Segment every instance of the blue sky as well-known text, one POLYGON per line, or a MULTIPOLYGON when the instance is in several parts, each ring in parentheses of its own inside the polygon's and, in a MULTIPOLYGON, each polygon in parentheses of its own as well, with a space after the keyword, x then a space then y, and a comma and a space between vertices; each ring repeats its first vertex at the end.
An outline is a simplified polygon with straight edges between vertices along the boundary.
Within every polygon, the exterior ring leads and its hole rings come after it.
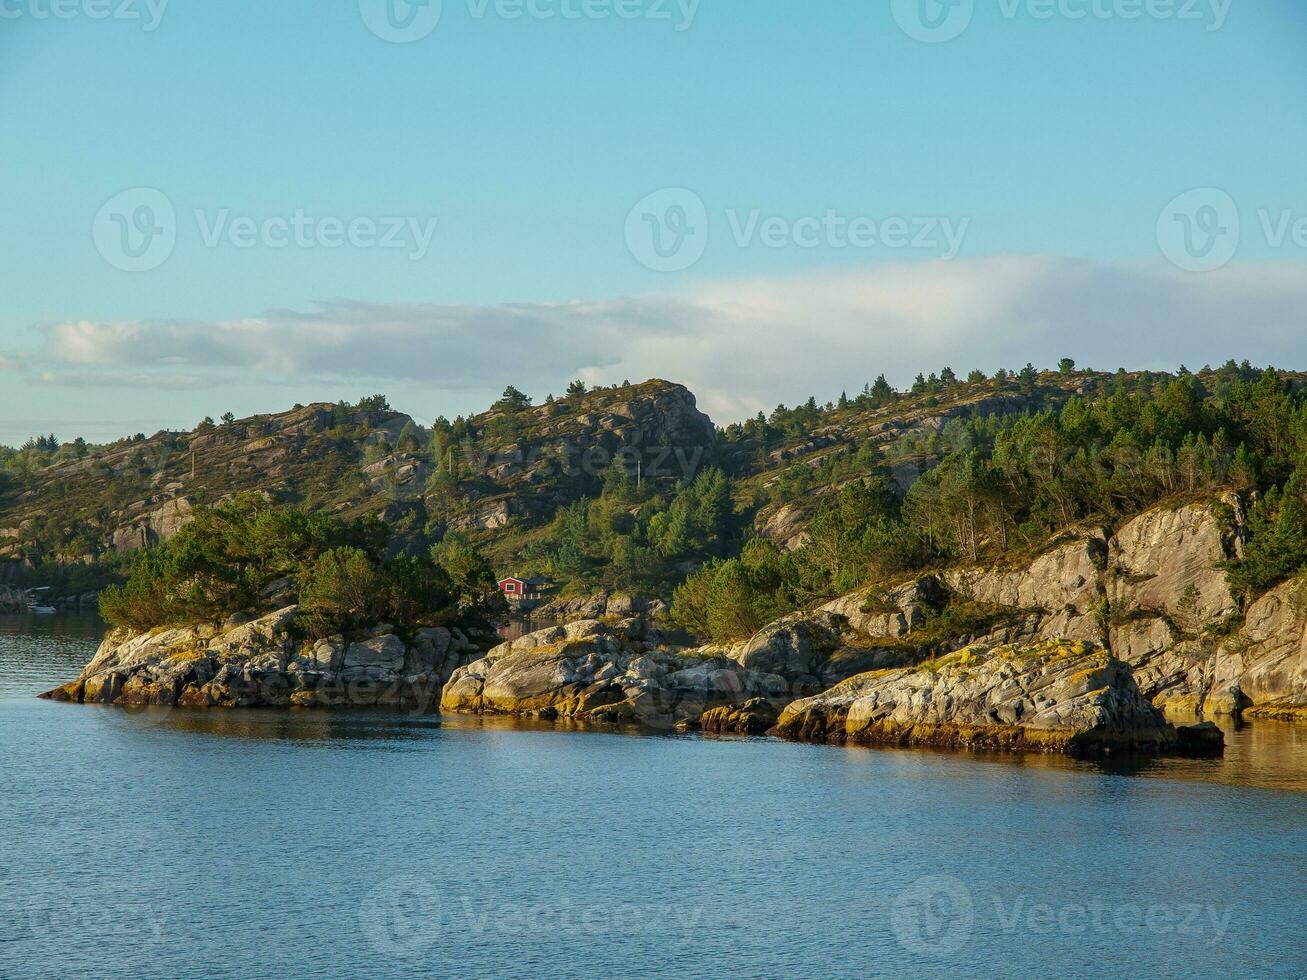
POLYGON ((422 40, 389 44, 368 28, 369 0, 153 0, 109 0, 123 17, 92 18, 96 0, 67 0, 66 19, 46 16, 51 0, 5 0, 0 25, 0 442, 44 430, 96 438, 191 424, 204 414, 249 413, 380 390, 421 419, 477 409, 510 381, 541 397, 575 375, 611 382, 655 374, 688 381, 719 420, 814 392, 826 399, 884 370, 900 384, 921 368, 986 366, 1066 353, 1106 368, 1241 356, 1301 366, 1305 243, 1293 235, 1307 209, 1307 11, 1294 0, 980 0, 957 38, 928 44, 903 31, 891 4, 744 0, 590 0, 606 17, 562 17, 582 0, 535 0, 545 16, 509 17, 512 1, 444 0, 439 23, 422 40), (1215 270, 1177 269, 1159 242, 1159 216, 1180 193, 1214 187, 1241 219, 1237 251, 1215 270), (105 203, 134 187, 162 193, 175 211, 175 246, 155 269, 123 272, 96 249, 105 203), (701 258, 672 272, 652 270, 626 232, 635 202, 667 187, 691 191, 707 223, 701 258), (402 246, 279 243, 262 226, 299 214, 312 223, 366 221, 402 246), (849 245, 840 231, 851 221, 900 219, 923 243, 849 245), (247 248, 231 228, 242 218, 260 228, 247 248), (949 255, 939 228, 960 233, 949 255), (775 245, 758 229, 773 220, 775 245))

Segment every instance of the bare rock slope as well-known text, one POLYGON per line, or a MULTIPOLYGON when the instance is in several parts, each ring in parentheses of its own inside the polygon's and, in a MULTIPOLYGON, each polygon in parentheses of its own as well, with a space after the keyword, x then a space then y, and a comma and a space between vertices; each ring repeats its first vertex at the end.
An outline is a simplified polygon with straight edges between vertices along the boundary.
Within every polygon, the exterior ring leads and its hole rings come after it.
POLYGON ((478 655, 475 647, 460 630, 424 629, 409 644, 384 626, 351 643, 338 636, 313 643, 297 641, 290 630, 297 607, 291 606, 255 620, 218 627, 203 626, 161 630, 135 635, 117 630, 108 636, 79 678, 42 696, 49 699, 81 703, 199 707, 318 706, 363 705, 408 706, 424 710, 434 708, 442 687, 457 667, 478 655))
POLYGON ((774 733, 789 738, 824 741, 1066 753, 1080 755, 1119 750, 1165 752, 1199 746, 1220 750, 1219 733, 1205 727, 1183 738, 1139 691, 1129 667, 1092 644, 1046 642, 993 648, 974 647, 917 666, 859 674, 818 695, 791 703, 781 715, 774 733))

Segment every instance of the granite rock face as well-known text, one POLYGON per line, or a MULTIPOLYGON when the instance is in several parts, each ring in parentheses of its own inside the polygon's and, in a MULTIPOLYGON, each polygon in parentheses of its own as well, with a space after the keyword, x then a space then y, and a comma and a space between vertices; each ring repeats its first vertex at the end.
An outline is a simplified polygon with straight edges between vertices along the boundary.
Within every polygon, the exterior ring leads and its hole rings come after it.
POLYGON ((119 552, 129 552, 148 547, 171 538, 192 519, 195 499, 186 495, 160 501, 148 501, 137 504, 121 517, 124 523, 115 529, 112 536, 112 547, 119 552))
POLYGON ((1253 717, 1266 717, 1307 721, 1307 578, 1301 577, 1282 584, 1259 598, 1247 608, 1242 630, 1222 642, 1214 658, 1207 702, 1214 711, 1229 713, 1240 710, 1253 717))
POLYGON ((487 656, 456 671, 441 695, 441 711, 634 724, 656 727, 697 727, 705 711, 762 699, 779 704, 790 700, 785 678, 747 669, 727 657, 668 646, 662 636, 634 618, 611 626, 595 621, 582 621, 533 633, 493 649, 487 656))
POLYGON ((943 579, 949 588, 976 601, 998 606, 1033 611, 1039 614, 1036 636, 1053 639, 1084 640, 1100 644, 1105 641, 1104 626, 1101 615, 1105 594, 1100 574, 1108 551, 1106 535, 1096 529, 1080 539, 1053 548, 1023 567, 990 569, 955 569, 944 574, 943 579))
POLYGON ((1128 666, 1093 644, 1046 641, 993 648, 973 647, 916 666, 859 674, 816 696, 794 702, 784 709, 773 733, 799 740, 1061 753, 1081 755, 1113 751, 1178 751, 1181 736, 1140 692, 1128 666))
POLYGON ((839 598, 820 607, 820 611, 843 617, 854 630, 871 637, 899 639, 925 623, 927 613, 947 601, 949 591, 940 580, 933 576, 926 576, 888 591, 875 606, 869 606, 867 592, 860 592, 839 598))
MULTIPOLYGON (((1006 632, 978 639, 1003 642, 1031 639, 1081 640, 1101 645, 1132 668, 1139 687, 1146 697, 1175 718, 1249 711, 1287 717, 1307 716, 1307 651, 1302 644, 1307 627, 1307 603, 1293 601, 1299 586, 1289 582, 1243 610, 1245 622, 1239 629, 1240 608, 1228 585, 1222 564, 1242 554, 1242 509, 1233 495, 1217 502, 1151 510, 1125 523, 1114 534, 1094 528, 1018 567, 950 569, 923 590, 919 581, 894 591, 891 600, 924 595, 928 601, 879 618, 853 615, 856 597, 847 597, 824 608, 844 611, 852 624, 902 642, 920 629, 915 609, 929 617, 937 583, 955 597, 1012 612, 1006 632)), ((960 636, 953 639, 955 649, 979 638, 960 636)))
POLYGON ((428 710, 434 708, 442 686, 458 667, 479 655, 477 649, 460 630, 420 629, 410 645, 383 626, 372 636, 354 643, 337 636, 309 644, 294 640, 291 628, 297 608, 290 606, 263 617, 240 623, 240 616, 221 627, 206 626, 159 630, 135 636, 118 630, 108 636, 78 679, 42 696, 50 699, 81 703, 215 707, 383 705, 428 710))
POLYGON ((832 655, 839 649, 845 621, 836 614, 820 611, 816 614, 788 616, 765 627, 748 640, 725 649, 725 655, 747 670, 767 674, 778 675, 789 681, 793 690, 808 687, 818 689, 828 686, 823 677, 832 655))
POLYGON ((1174 509, 1156 508, 1135 518, 1122 527, 1109 542, 1109 563, 1108 594, 1115 613, 1129 615, 1137 612, 1165 615, 1188 626, 1199 626, 1235 613, 1238 607, 1218 563, 1239 556, 1242 547, 1236 532, 1223 530, 1216 507, 1196 504, 1174 509))
POLYGON ((579 619, 592 620, 607 616, 626 618, 639 615, 657 619, 666 613, 667 607, 663 601, 639 594, 602 591, 586 597, 551 599, 531 609, 531 616, 546 620, 570 620, 579 619))

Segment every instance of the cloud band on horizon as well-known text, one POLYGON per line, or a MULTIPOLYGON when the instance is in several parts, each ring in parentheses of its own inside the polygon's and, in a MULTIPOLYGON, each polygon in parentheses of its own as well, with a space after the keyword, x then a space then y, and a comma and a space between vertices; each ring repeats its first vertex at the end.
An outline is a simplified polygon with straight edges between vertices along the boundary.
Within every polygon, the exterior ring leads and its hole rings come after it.
POLYGON ((231 383, 233 379, 370 379, 457 391, 514 385, 530 392, 557 391, 572 376, 602 383, 659 376, 688 385, 719 423, 814 395, 823 401, 882 372, 901 386, 919 371, 1051 364, 1064 355, 1098 368, 1195 366, 1234 357, 1293 366, 1307 353, 1301 322, 1307 305, 1307 266, 1300 264, 1235 265, 1199 276, 1156 264, 1106 264, 1062 257, 1012 255, 959 261, 885 265, 787 277, 708 283, 652 296, 488 306, 327 302, 310 311, 274 310, 253 318, 215 321, 68 321, 46 328, 40 346, 31 354, 0 351, 0 367, 47 386, 192 388, 231 383))

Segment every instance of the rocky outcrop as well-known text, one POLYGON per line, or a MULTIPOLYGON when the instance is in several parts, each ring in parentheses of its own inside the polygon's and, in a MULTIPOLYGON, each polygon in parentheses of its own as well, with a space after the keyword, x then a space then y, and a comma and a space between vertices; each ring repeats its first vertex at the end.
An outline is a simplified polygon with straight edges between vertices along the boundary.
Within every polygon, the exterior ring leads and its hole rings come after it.
POLYGON ((0 585, 0 613, 12 613, 25 612, 27 608, 27 597, 26 593, 18 589, 0 585))
MULTIPOLYGON (((917 666, 859 674, 816 696, 794 702, 783 710, 773 733, 788 738, 819 741, 1044 752, 1086 755, 1114 751, 1176 752, 1182 747, 1180 734, 1140 692, 1127 665, 1100 648, 1086 643, 1047 642, 994 648, 974 647, 917 666)), ((1212 737, 1207 730, 1189 735, 1184 748, 1191 748, 1212 737)))
POLYGON ((1174 717, 1235 711, 1234 701, 1216 696, 1216 643, 1211 631, 1238 615, 1239 608, 1220 565, 1242 554, 1242 511, 1238 499, 1231 496, 1220 503, 1153 509, 1129 521, 1110 539, 1108 565, 1104 577, 1110 612, 1109 643, 1114 653, 1133 666, 1137 680, 1148 697, 1174 717))
POLYGON ((949 588, 976 601, 1016 609, 1036 611, 1041 615, 1036 634, 1042 637, 1081 640, 1102 644, 1106 640, 1102 614, 1105 590, 1099 576, 1109 550, 1103 531, 1095 530, 1081 538, 1053 548, 1022 567, 990 569, 955 569, 944 574, 943 579, 949 588))
POLYGON ((809 539, 807 524, 810 516, 798 507, 787 504, 779 508, 767 518, 760 529, 761 533, 786 549, 793 551, 803 546, 809 539))
MULTIPOLYGON (((1242 554, 1242 513, 1238 499, 1231 496, 1217 503, 1155 508, 1128 521, 1113 534, 1094 528, 1017 567, 950 569, 936 581, 955 596, 1022 614, 1024 627, 1014 621, 1009 639, 1030 638, 1086 641, 1102 645, 1131 667, 1143 695, 1176 718, 1234 711, 1263 699, 1280 700, 1295 697, 1294 667, 1268 666, 1246 684, 1257 694, 1246 694, 1241 677, 1263 655, 1272 663, 1295 659, 1284 651, 1297 640, 1276 598, 1247 611, 1252 633, 1246 628, 1222 646, 1218 636, 1239 616, 1239 606, 1228 585, 1222 564, 1242 554), (1251 658, 1240 650, 1255 647, 1251 658)), ((919 582, 895 591, 877 619, 863 610, 857 620, 844 599, 825 608, 843 610, 856 625, 897 638, 910 637, 919 627, 919 611, 928 615, 937 599, 935 582, 924 591, 926 602, 910 601, 923 593, 919 582)))
POLYGON ((1174 509, 1158 508, 1140 515, 1123 526, 1109 542, 1108 594, 1115 615, 1129 615, 1140 612, 1164 615, 1189 627, 1198 627, 1234 613, 1238 608, 1219 563, 1239 556, 1242 546, 1236 528, 1224 529, 1217 506, 1196 504, 1174 509))
POLYGON ((729 658, 668 646, 664 637, 633 618, 609 627, 599 621, 582 621, 533 633, 495 648, 485 658, 457 670, 441 695, 441 711, 636 724, 659 727, 696 727, 704 713, 715 708, 745 704, 759 698, 781 704, 789 699, 784 678, 749 670, 729 658))
POLYGON ((1242 508, 1232 495, 1219 502, 1153 509, 1128 521, 1113 534, 1094 528, 1017 567, 952 569, 876 595, 860 593, 828 603, 823 610, 845 617, 852 629, 871 638, 857 642, 842 638, 843 649, 875 647, 877 637, 888 641, 874 667, 906 666, 916 660, 893 655, 906 645, 918 644, 917 660, 978 640, 973 635, 930 636, 945 609, 975 602, 1012 615, 982 640, 990 643, 1037 639, 1085 641, 1101 645, 1130 667, 1141 693, 1175 720, 1243 712, 1249 715, 1307 720, 1307 578, 1279 586, 1241 612, 1222 565, 1242 555, 1242 508))
POLYGON ((55 700, 83 703, 201 707, 297 707, 359 705, 403 706, 425 711, 434 707, 441 688, 456 669, 479 653, 461 630, 421 629, 409 644, 383 626, 369 636, 348 640, 339 636, 310 643, 295 640, 292 626, 297 608, 292 606, 247 622, 231 621, 223 627, 194 627, 158 630, 144 634, 110 633, 78 679, 42 696, 55 700))
POLYGON ((667 607, 665 602, 644 595, 603 591, 587 597, 561 597, 548 600, 531 609, 532 616, 539 619, 564 621, 597 619, 607 616, 626 618, 634 616, 644 616, 655 619, 666 614, 667 607))
POLYGON ((875 596, 863 591, 839 598, 820 607, 820 611, 843 617, 851 628, 867 636, 898 639, 924 625, 927 613, 944 605, 950 596, 946 587, 935 576, 926 576, 875 596))
POLYGON ((1210 687, 1206 702, 1213 712, 1230 713, 1242 710, 1251 717, 1265 717, 1307 721, 1307 578, 1301 577, 1276 587, 1249 606, 1242 629, 1222 642, 1214 658, 1210 687))
POLYGON ((795 615, 786 617, 765 627, 748 640, 723 650, 728 657, 749 671, 780 676, 788 681, 792 690, 818 689, 830 686, 822 679, 831 656, 840 648, 845 619, 828 612, 819 612, 812 615, 795 615))
POLYGON ((759 698, 748 701, 741 705, 732 705, 715 708, 704 712, 700 719, 700 729, 707 734, 763 735, 774 726, 779 716, 776 703, 765 698, 759 698))
POLYGON ((167 540, 173 536, 192 519, 195 500, 188 496, 180 496, 161 501, 143 501, 131 507, 118 518, 122 523, 113 531, 112 546, 117 552, 128 552, 142 549, 167 540))

